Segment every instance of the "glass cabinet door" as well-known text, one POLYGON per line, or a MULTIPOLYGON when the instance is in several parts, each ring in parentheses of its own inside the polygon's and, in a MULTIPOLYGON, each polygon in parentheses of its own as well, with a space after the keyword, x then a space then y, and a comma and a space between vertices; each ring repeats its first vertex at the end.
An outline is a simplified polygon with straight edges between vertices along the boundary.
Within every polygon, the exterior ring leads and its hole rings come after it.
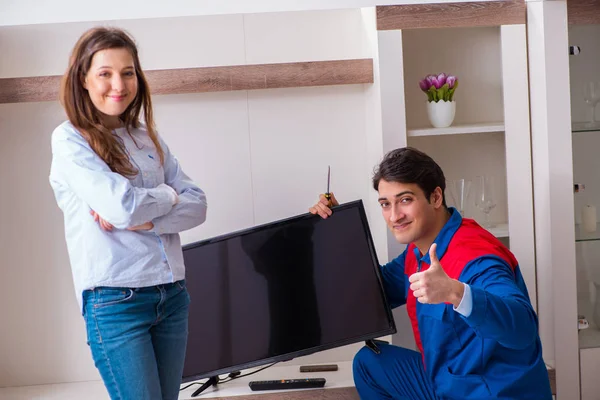
POLYGON ((600 149, 600 24, 590 24, 586 25, 570 24, 569 30, 570 58, 569 56, 573 159, 575 232, 576 245, 577 307, 579 322, 579 339, 581 394, 581 400, 597 399, 600 392, 600 381, 597 376, 600 365, 600 224, 600 159, 599 155, 600 149))
POLYGON ((577 274, 578 314, 588 322, 580 324, 580 348, 600 347, 600 229, 599 223, 600 195, 600 25, 573 25, 569 26, 570 60, 571 110, 572 128, 575 223, 577 274))

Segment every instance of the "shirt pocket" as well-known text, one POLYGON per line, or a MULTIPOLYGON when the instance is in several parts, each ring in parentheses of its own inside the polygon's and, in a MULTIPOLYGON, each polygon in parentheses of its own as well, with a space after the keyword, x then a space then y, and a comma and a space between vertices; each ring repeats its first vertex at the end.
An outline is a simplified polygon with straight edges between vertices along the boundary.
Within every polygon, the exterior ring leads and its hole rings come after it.
POLYGON ((455 313, 455 310, 449 309, 452 305, 440 304, 435 305, 429 304, 419 304, 418 315, 419 330, 425 353, 429 351, 443 352, 446 353, 450 350, 455 349, 461 349, 461 345, 453 321, 453 316, 449 313, 455 313))
POLYGON ((143 187, 148 188, 154 188, 163 183, 165 183, 164 169, 161 163, 160 157, 154 146, 145 145, 136 152, 136 162, 140 168, 139 175, 141 177, 143 187))

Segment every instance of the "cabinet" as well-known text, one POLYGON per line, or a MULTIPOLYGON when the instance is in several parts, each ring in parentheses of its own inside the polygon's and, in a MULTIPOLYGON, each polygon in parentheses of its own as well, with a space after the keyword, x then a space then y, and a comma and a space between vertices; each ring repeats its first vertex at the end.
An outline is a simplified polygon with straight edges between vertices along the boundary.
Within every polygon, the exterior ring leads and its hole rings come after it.
MULTIPOLYGON (((585 24, 572 23, 569 27, 569 45, 579 47, 582 53, 569 57, 571 106, 573 157, 573 182, 585 185, 585 190, 574 193, 576 270, 577 278, 577 313, 585 317, 589 323, 589 328, 579 331, 578 338, 580 357, 581 385, 581 395, 583 400, 597 399, 600 395, 600 383, 597 378, 597 373, 600 363, 600 224, 593 233, 582 228, 582 209, 588 204, 600 208, 600 162, 597 153, 600 148, 600 104, 596 104, 596 123, 591 123, 591 105, 585 101, 584 86, 590 82, 600 82, 598 67, 600 60, 600 22, 587 20, 585 24)), ((600 3, 595 12, 600 18, 600 3)), ((571 20, 571 8, 568 14, 571 20)))
MULTIPOLYGON (((525 4, 516 2, 488 3, 443 4, 423 6, 391 6, 377 7, 378 25, 378 63, 380 75, 383 142, 384 152, 403 146, 413 146, 429 154, 440 164, 448 181, 463 178, 473 181, 480 175, 493 176, 496 206, 489 215, 495 226, 489 230, 508 244, 519 260, 534 307, 536 302, 535 256, 534 252, 531 143, 530 139, 526 26, 525 28, 525 4), (426 112, 426 97, 419 87, 419 81, 427 75, 442 72, 458 76, 459 85, 455 94, 456 114, 453 124, 447 128, 431 128, 426 112)), ((470 197, 465 212, 466 217, 482 222, 485 215, 474 206, 474 196, 470 197)), ((397 245, 390 239, 390 254, 398 253, 397 245)), ((452 204, 446 192, 447 203, 452 204)))

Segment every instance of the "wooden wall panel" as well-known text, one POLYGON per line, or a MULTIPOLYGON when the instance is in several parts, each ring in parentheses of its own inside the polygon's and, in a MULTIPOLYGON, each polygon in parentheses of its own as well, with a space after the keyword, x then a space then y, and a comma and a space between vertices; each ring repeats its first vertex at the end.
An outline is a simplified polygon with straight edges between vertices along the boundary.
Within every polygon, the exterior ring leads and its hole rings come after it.
POLYGON ((600 0, 567 0, 568 23, 576 25, 595 24, 600 24, 600 0))
MULTIPOLYGON (((145 71, 152 93, 157 95, 166 94, 193 93, 244 90, 301 87, 369 83, 373 83, 373 59, 356 59, 354 60, 344 60, 286 63, 194 68, 145 71)), ((57 100, 61 76, 42 76, 40 77, 10 78, 0 79, 0 103, 10 103, 48 101, 57 100)))
POLYGON ((377 6, 377 30, 413 29, 418 28, 478 27, 485 26, 496 26, 526 23, 526 6, 523 0, 505 0, 501 1, 450 3, 425 4, 382 6, 377 6))
POLYGON ((0 79, 0 104, 5 103, 34 102, 39 101, 47 101, 58 100, 58 95, 61 76, 42 76, 38 77, 18 78, 8 78, 0 79))

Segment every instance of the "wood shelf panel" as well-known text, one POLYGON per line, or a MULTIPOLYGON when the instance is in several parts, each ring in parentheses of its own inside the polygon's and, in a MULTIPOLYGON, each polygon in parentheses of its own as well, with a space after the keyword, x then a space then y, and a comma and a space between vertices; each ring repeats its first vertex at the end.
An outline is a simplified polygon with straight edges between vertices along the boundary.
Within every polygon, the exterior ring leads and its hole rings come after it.
POLYGON ((452 3, 377 6, 377 30, 385 30, 428 28, 475 27, 526 24, 526 6, 523 0, 505 0, 501 1, 474 2, 452 3))
POLYGON ((600 24, 600 0, 567 0, 568 23, 576 25, 596 24, 600 24))
MULTIPOLYGON (((353 59, 351 60, 342 60, 230 66, 156 70, 144 71, 153 94, 175 94, 282 88, 336 85, 373 83, 373 59, 353 59)), ((0 79, 0 103, 11 103, 49 101, 57 100, 61 76, 41 76, 37 77, 11 78, 0 79)))
POLYGON ((58 95, 60 84, 61 76, 40 76, 38 77, 14 78, 6 78, 0 79, 0 104, 7 103, 34 102, 58 100, 58 95))

